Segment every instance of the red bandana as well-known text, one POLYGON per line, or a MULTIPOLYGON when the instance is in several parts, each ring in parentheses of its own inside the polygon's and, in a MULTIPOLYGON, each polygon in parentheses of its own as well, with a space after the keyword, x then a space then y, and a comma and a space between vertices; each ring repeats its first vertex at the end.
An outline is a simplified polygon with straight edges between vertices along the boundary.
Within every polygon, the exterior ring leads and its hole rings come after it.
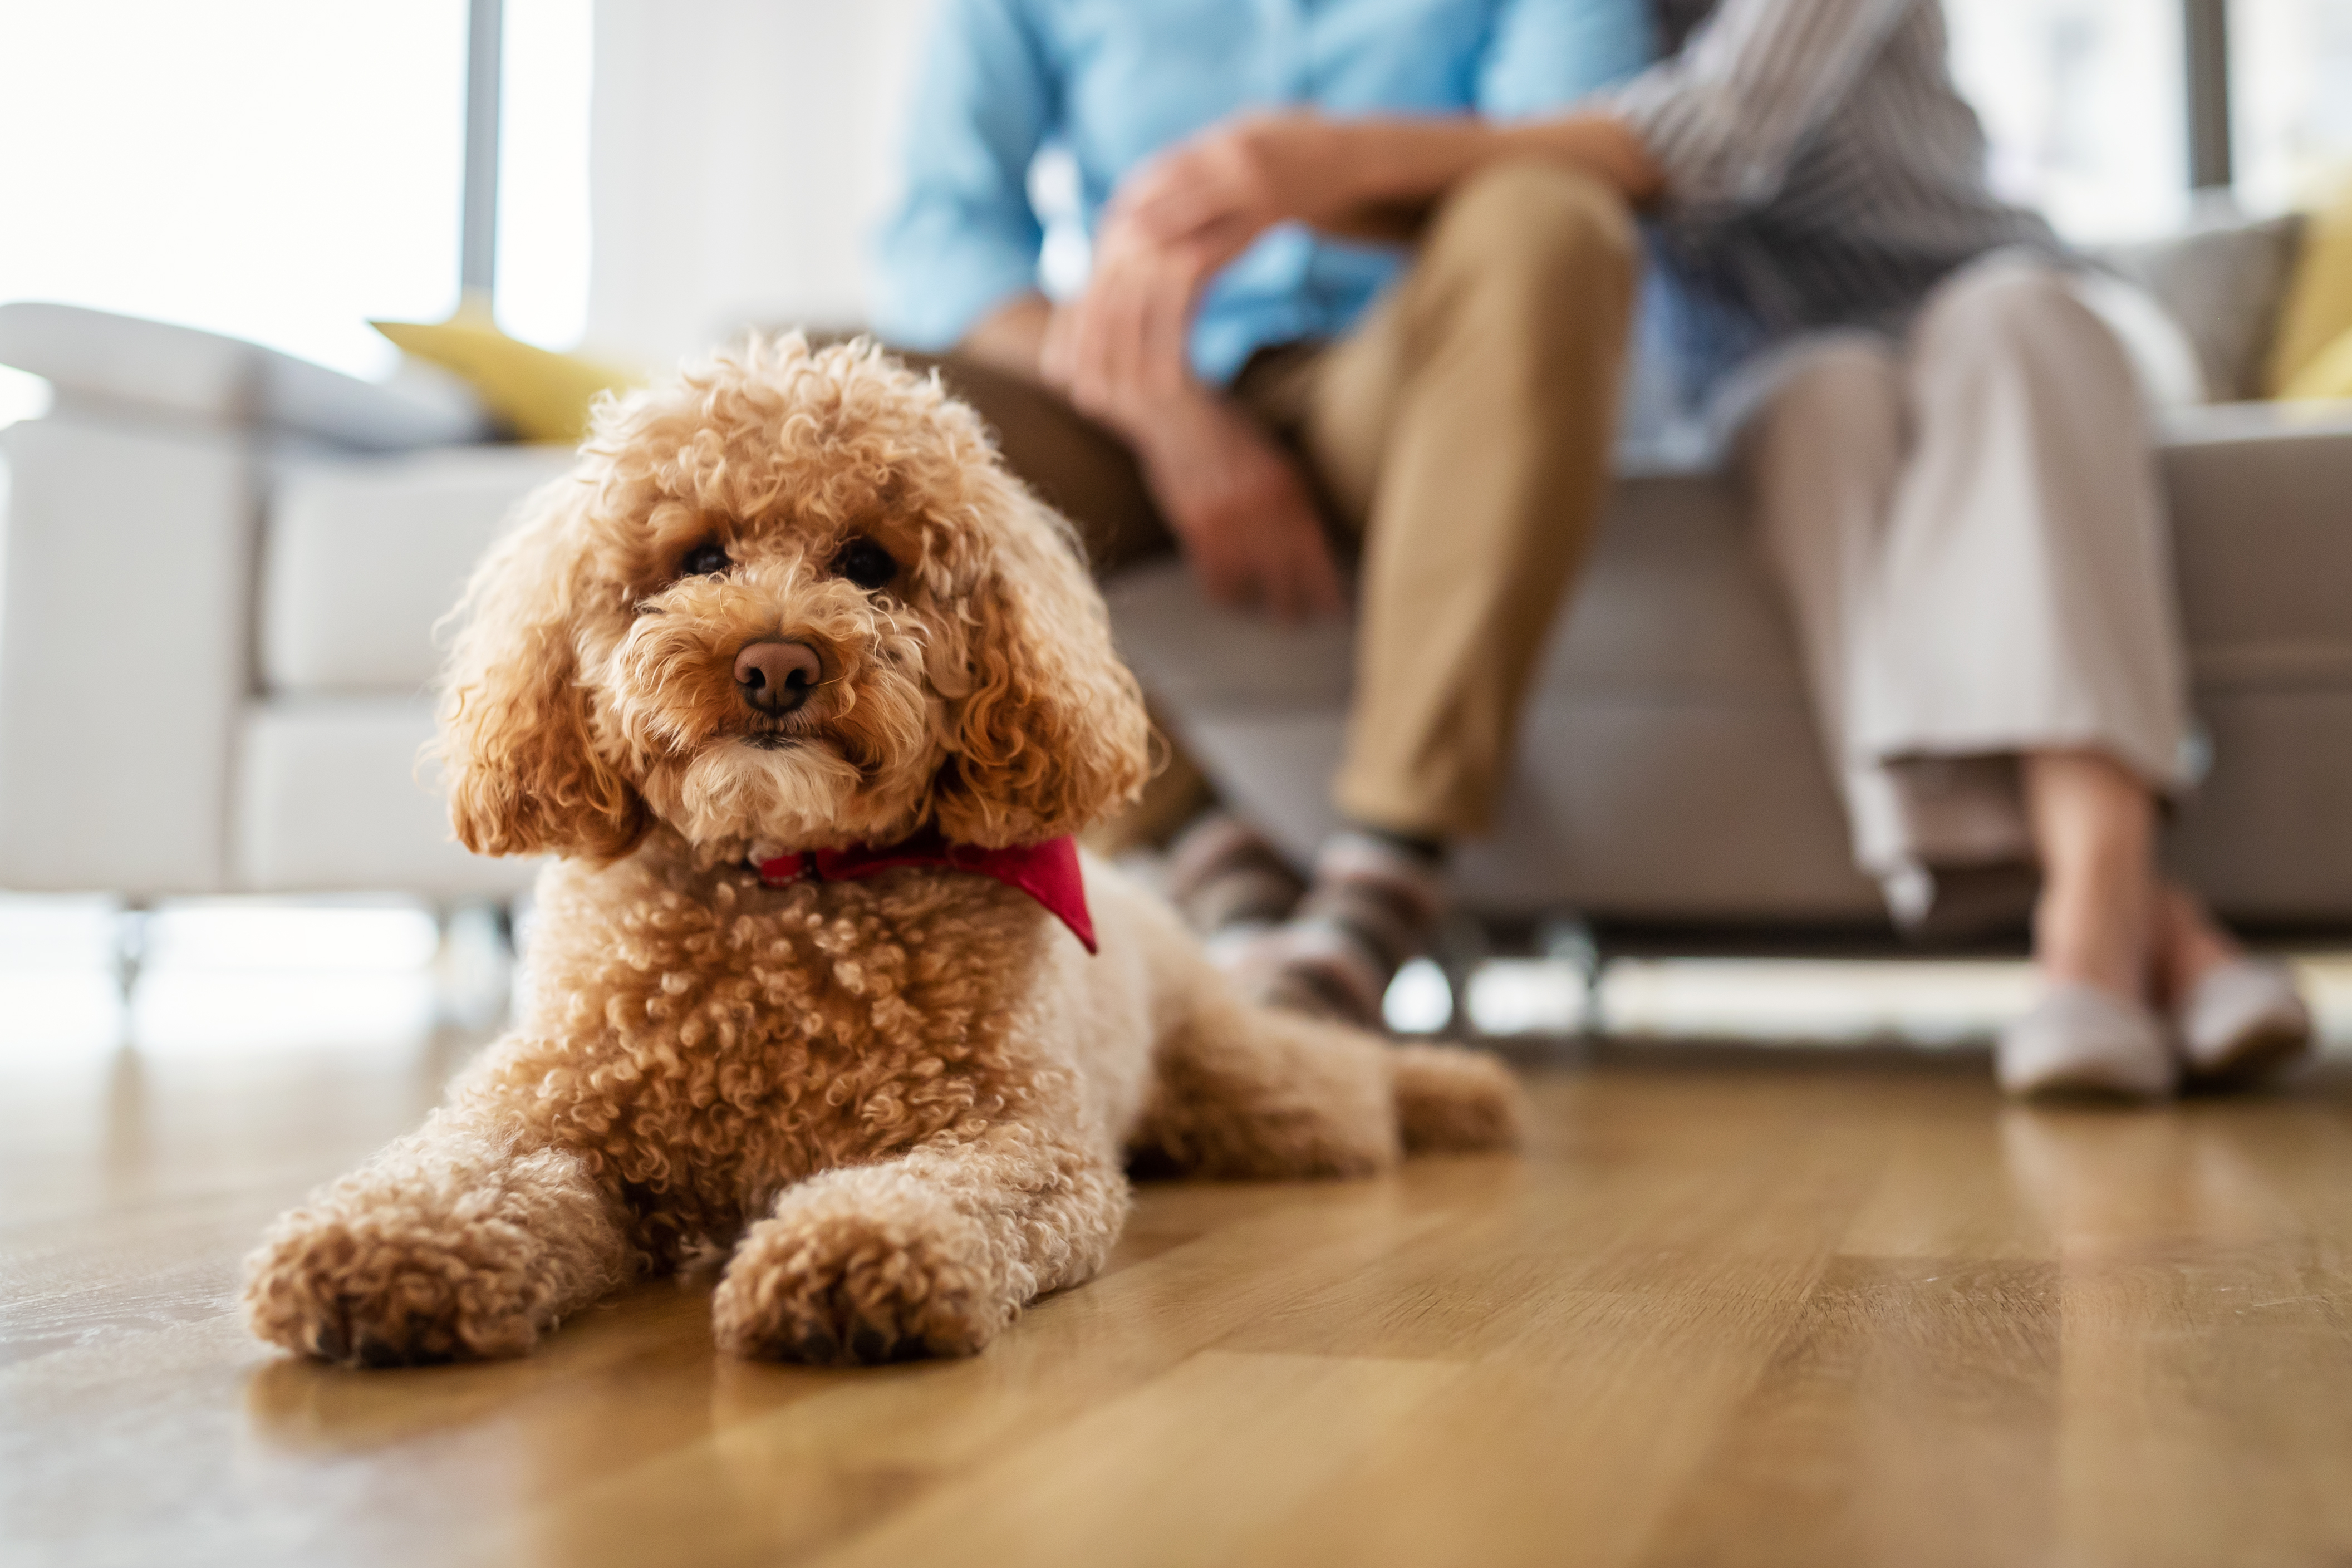
POLYGON ((1091 955, 1097 951, 1075 840, 1066 835, 1034 844, 990 849, 945 841, 935 828, 928 828, 911 838, 883 847, 859 845, 793 852, 757 862, 755 869, 765 885, 777 888, 811 876, 823 881, 856 881, 899 866, 939 866, 988 876, 1029 895, 1067 926, 1091 955))

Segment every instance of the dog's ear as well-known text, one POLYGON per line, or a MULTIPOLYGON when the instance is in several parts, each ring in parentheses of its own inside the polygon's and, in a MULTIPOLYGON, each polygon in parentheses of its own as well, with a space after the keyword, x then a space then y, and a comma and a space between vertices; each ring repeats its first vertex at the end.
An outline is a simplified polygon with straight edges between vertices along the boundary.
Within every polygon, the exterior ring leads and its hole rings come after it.
POLYGON ((471 851, 494 855, 553 852, 612 858, 633 849, 650 825, 645 801, 593 744, 588 693, 580 682, 574 622, 586 597, 582 517, 593 492, 576 477, 544 486, 525 503, 522 521, 496 545, 477 570, 457 614, 463 619, 444 678, 436 749, 442 761, 456 834, 471 851))
POLYGON ((1076 831, 1138 793, 1149 772, 1149 725, 1139 685, 1113 651, 1105 605, 1087 573, 1068 527, 1001 471, 985 476, 982 511, 989 515, 983 560, 963 624, 966 690, 951 703, 952 752, 939 779, 934 806, 942 832, 952 841, 991 847, 1033 842, 1076 831))

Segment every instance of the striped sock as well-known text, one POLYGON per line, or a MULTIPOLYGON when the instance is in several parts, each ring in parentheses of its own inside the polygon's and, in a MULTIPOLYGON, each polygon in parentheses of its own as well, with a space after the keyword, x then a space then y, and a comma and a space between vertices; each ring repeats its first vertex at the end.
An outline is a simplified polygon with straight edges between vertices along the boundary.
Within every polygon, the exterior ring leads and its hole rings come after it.
POLYGON ((1374 1028, 1381 1024, 1382 998, 1398 968, 1425 949, 1445 902, 1441 854, 1383 834, 1350 828, 1328 840, 1318 853, 1309 888, 1290 919, 1253 944, 1239 967, 1244 986, 1264 1000, 1374 1028))
POLYGON ((1290 915, 1305 889, 1305 883, 1263 834, 1233 813, 1215 810, 1198 818, 1171 847, 1167 871, 1167 894, 1196 934, 1213 943, 1241 933, 1256 934, 1290 915))

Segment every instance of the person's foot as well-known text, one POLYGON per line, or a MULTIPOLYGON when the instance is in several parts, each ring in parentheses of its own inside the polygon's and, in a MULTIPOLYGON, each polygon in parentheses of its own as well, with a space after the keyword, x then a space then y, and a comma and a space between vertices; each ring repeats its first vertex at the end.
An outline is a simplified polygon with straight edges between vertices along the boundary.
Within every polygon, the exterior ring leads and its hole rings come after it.
POLYGON ((2292 1065, 2308 1055, 2313 1046, 2314 1020, 2286 966, 2242 957, 2209 969, 2177 1002, 2173 1016, 2185 1073, 2192 1082, 2208 1085, 2245 1085, 2292 1065))
POLYGON ((1350 829, 1332 837, 1318 852, 1309 889, 1290 918, 1245 944, 1234 956, 1232 967, 1237 982, 1254 999, 1375 1030, 1381 1028, 1383 998, 1399 967, 1425 949, 1444 902, 1441 852, 1422 849, 1380 835, 1350 829))
POLYGON ((1169 898, 1193 931, 1215 951, 1264 933, 1292 913, 1307 886, 1265 835, 1228 810, 1216 810, 1202 814, 1171 844, 1165 882, 1169 898))
POLYGON ((2063 980, 2051 983, 2034 1007, 2002 1030, 1997 1048, 1997 1074, 2003 1092, 2021 1097, 2081 1096, 2156 1100, 2174 1092, 2178 1075, 2165 1024, 2148 1009, 2095 986, 2063 980))
POLYGON ((2158 993, 2168 1007, 2185 1073, 2191 1082, 2209 1086, 2244 1085, 2290 1066, 2310 1053, 2314 1039, 2313 1020, 2289 967, 2251 957, 2191 894, 2176 884, 2167 884, 2158 894, 2157 936, 2158 993))

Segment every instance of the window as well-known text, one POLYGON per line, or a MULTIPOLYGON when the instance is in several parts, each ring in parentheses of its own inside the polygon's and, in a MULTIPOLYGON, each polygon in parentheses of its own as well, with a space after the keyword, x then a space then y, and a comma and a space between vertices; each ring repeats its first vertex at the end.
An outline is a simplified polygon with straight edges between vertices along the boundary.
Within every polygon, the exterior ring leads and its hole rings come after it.
POLYGON ((591 248, 589 156, 592 67, 592 0, 504 0, 496 311, 499 325, 511 335, 555 350, 577 347, 585 326, 591 248))
POLYGON ((2233 139, 2238 193, 2251 209, 2265 212, 2326 198, 2352 173, 2352 5, 2344 0, 2231 0, 2230 50, 2233 139))
POLYGON ((454 305, 464 81, 465 0, 407 0, 400 5, 319 5, 313 0, 242 0, 216 5, 143 0, 109 5, 7 5, 0 36, 0 211, 8 214, 9 236, 0 247, 0 299, 45 298, 170 320, 247 338, 361 374, 383 371, 396 357, 364 324, 370 314, 433 318, 454 305))
MULTIPOLYGON (((404 0, 399 5, 318 4, 316 0, 119 0, 106 5, 0 5, 0 299, 48 299, 173 321, 254 340, 360 375, 387 373, 397 353, 365 326, 368 317, 437 319, 457 304, 465 120, 467 0, 404 0)), ((501 319, 518 335, 555 347, 577 341, 585 310, 590 0, 507 0, 500 225, 501 319)), ((25 377, 0 387, 0 415, 36 411, 25 377)))
POLYGON ((2041 208, 2069 238, 2090 241, 2144 236, 2177 225, 2189 212, 2188 130, 2182 7, 2174 0, 1947 0, 1955 76, 1983 120, 1992 147, 1992 182, 2003 196, 2041 208))
MULTIPOLYGON (((2004 195, 2042 207, 2069 237, 2089 241, 2147 236, 2179 225, 2191 210, 2188 14, 2213 0, 1947 0, 1956 78, 1982 116, 1992 147, 1994 183, 2004 195)), ((2205 14, 2226 19, 2228 116, 2228 157, 2239 204, 2256 214, 2314 202, 2352 173, 2352 5, 2344 0, 2230 0, 2205 14)))

